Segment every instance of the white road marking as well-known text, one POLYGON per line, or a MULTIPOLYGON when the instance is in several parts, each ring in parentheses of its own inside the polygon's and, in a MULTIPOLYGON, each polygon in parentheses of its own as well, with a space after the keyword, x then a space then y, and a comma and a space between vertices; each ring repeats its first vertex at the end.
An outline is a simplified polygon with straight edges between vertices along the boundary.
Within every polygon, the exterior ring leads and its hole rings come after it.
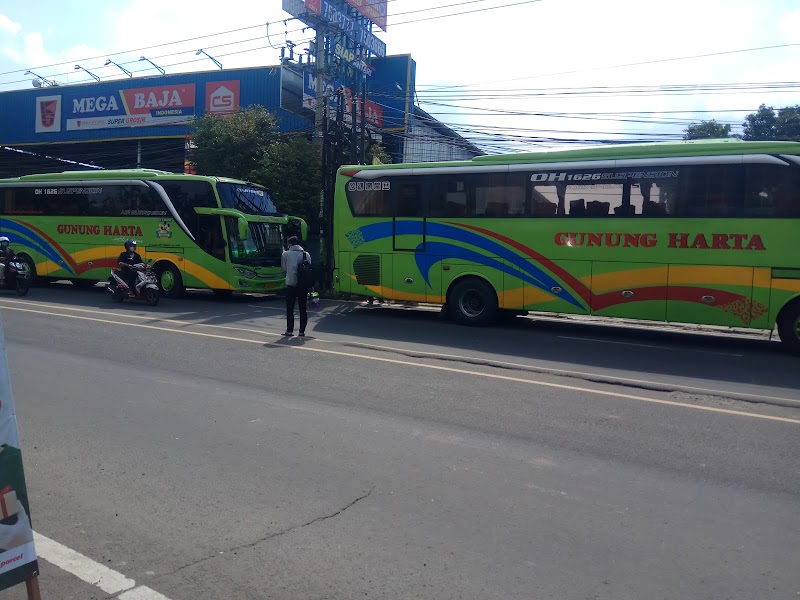
MULTIPOLYGON (((548 367, 531 364, 501 361, 494 359, 436 352, 430 352, 414 349, 347 341, 345 342, 314 337, 315 342, 327 344, 346 344, 366 349, 375 349, 399 353, 410 353, 428 356, 432 358, 442 358, 482 362, 488 365, 507 366, 528 369, 543 373, 574 376, 594 380, 600 377, 612 384, 618 382, 649 386, 670 386, 676 391, 696 392, 708 395, 734 398, 744 396, 751 400, 777 401, 785 404, 796 405, 800 402, 797 398, 793 398, 747 393, 735 391, 676 384, 670 382, 631 378, 614 375, 548 367)), ((125 318, 176 324, 250 333, 263 336, 279 336, 280 332, 202 323, 141 315, 120 313, 116 315, 125 318)), ((107 314, 106 312, 79 308, 67 305, 40 303, 28 301, 16 301, 0 297, 0 302, 30 306, 38 306, 92 314, 107 314)), ((567 339, 595 341, 607 341, 578 337, 558 336, 567 339)), ((680 351, 697 352, 714 352, 685 348, 680 351)), ((626 342, 610 342, 608 343, 629 344, 626 342)), ((663 347, 651 346, 655 348, 663 349, 663 347)), ((731 356, 742 357, 736 354, 731 356)))
POLYGON ((157 592, 146 586, 139 586, 118 596, 118 600, 170 600, 167 597, 157 592))
POLYGON ((122 593, 118 598, 122 600, 168 600, 170 599, 145 586, 136 587, 136 582, 122 574, 107 567, 35 531, 34 540, 37 556, 112 596, 122 593))
POLYGON ((111 569, 41 534, 34 532, 34 541, 38 557, 42 558, 54 565, 88 583, 99 588, 107 594, 114 595, 134 587, 135 581, 126 577, 122 574, 111 569))
POLYGON ((449 367, 424 363, 414 362, 326 349, 303 345, 297 345, 214 334, 187 330, 166 328, 153 325, 132 323, 89 317, 5 306, 6 310, 101 323, 113 325, 139 328, 158 331, 162 333, 169 333, 263 345, 291 350, 333 355, 364 360, 460 374, 490 379, 515 382, 524 384, 625 399, 649 403, 738 416, 742 417, 795 424, 800 426, 800 419, 775 416, 752 412, 748 412, 653 398, 631 394, 549 382, 544 381, 449 367))

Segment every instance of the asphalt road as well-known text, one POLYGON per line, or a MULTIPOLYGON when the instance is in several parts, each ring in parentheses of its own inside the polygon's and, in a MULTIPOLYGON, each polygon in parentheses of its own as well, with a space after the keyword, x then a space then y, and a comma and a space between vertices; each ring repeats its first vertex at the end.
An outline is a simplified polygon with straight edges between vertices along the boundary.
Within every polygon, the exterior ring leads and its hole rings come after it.
MULTIPOLYGON (((730 336, 695 331, 530 318, 487 330, 464 328, 442 320, 436 310, 327 302, 308 327, 312 338, 284 340, 281 299, 242 297, 220 300, 202 294, 158 306, 112 305, 102 289, 80 290, 58 285, 32 291, 30 297, 0 296, 35 530, 172 600, 266 598, 301 600, 367 598, 486 599, 797 598, 800 590, 800 361, 783 353, 763 335, 730 336)), ((43 598, 108 598, 108 593, 42 560, 43 598)), ((24 597, 18 589, 3 593, 10 598, 24 597)))

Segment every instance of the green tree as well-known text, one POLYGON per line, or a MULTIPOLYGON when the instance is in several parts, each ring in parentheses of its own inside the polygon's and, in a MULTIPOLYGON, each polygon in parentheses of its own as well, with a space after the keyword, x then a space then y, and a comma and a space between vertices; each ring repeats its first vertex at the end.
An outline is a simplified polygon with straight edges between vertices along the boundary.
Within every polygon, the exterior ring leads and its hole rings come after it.
POLYGON ((369 146, 366 153, 368 164, 392 164, 392 158, 381 144, 376 143, 369 146))
POLYGON ((744 122, 743 139, 763 141, 767 140, 800 141, 800 105, 788 106, 777 110, 762 104, 757 112, 747 115, 744 122))
POLYGON ((192 124, 192 140, 195 146, 192 151, 192 160, 198 174, 215 175, 253 181, 254 174, 260 170, 264 155, 268 148, 277 141, 277 118, 261 106, 253 106, 228 115, 210 115, 196 119, 192 124))
POLYGON ((295 137, 286 141, 269 145, 266 149, 258 167, 254 174, 254 180, 266 186, 271 192, 281 211, 304 218, 312 227, 319 215, 322 185, 321 170, 321 148, 319 144, 311 142, 304 137, 295 137))
POLYGON ((731 126, 728 124, 722 124, 713 119, 711 120, 705 120, 698 123, 693 123, 686 128, 683 138, 684 140, 730 138, 731 126))

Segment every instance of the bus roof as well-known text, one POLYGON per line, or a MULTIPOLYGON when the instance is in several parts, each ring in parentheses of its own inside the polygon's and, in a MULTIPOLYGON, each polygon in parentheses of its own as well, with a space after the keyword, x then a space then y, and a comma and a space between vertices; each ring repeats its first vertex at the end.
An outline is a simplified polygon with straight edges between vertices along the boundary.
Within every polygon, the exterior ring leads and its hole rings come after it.
POLYGON ((479 156, 469 161, 407 164, 403 163, 374 165, 358 165, 342 166, 340 170, 346 173, 367 170, 417 167, 421 168, 476 165, 502 165, 516 163, 540 163, 647 158, 687 157, 696 156, 752 154, 787 154, 800 155, 800 142, 780 141, 744 141, 734 138, 672 142, 663 142, 632 144, 618 144, 576 149, 479 156))
POLYGON ((723 155, 740 154, 800 154, 800 143, 784 141, 745 141, 735 138, 670 142, 662 142, 635 144, 619 144, 588 148, 542 152, 537 152, 481 156, 473 158, 472 162, 483 164, 518 162, 558 162, 565 161, 649 158, 661 158, 687 156, 723 155))
POLYGON ((150 169, 121 169, 111 170, 79 170, 40 174, 34 174, 0 180, 5 182, 20 181, 34 182, 65 181, 79 181, 113 179, 139 179, 150 180, 162 178, 177 179, 182 178, 213 182, 219 182, 254 185, 240 180, 221 177, 193 175, 150 169))

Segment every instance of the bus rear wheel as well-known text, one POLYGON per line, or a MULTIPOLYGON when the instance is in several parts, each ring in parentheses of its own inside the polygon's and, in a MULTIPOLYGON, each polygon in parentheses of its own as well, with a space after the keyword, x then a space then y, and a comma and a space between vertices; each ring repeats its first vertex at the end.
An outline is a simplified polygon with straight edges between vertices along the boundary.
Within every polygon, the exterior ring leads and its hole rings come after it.
POLYGON ((494 322, 498 312, 498 303, 497 296, 493 288, 482 279, 471 277, 456 283, 449 294, 447 304, 454 319, 463 324, 477 326, 484 326, 494 322))
POLYGON ((184 290, 181 273, 172 263, 162 263, 157 269, 159 287, 160 287, 164 296, 173 299, 178 298, 183 294, 184 290))
POLYGON ((800 355, 800 299, 796 299, 782 309, 777 319, 777 326, 780 339, 786 350, 794 354, 800 355))

